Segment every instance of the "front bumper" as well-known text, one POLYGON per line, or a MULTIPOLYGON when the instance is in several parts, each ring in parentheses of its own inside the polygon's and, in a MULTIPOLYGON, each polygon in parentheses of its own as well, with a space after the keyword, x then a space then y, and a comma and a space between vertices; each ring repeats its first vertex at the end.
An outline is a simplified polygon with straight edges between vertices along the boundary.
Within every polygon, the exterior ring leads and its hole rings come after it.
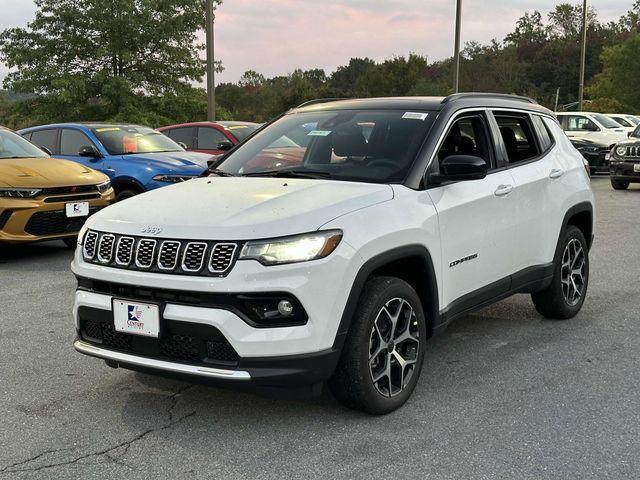
POLYGON ((25 243, 37 241, 53 240, 72 237, 78 234, 87 217, 66 218, 65 211, 65 205, 70 202, 89 201, 90 215, 111 204, 114 199, 114 193, 112 189, 96 198, 89 200, 78 199, 70 196, 68 201, 62 200, 53 202, 46 198, 27 199, 7 198, 0 199, 0 242, 15 243, 25 243))
POLYGON ((618 180, 632 182, 636 183, 640 181, 640 172, 634 171, 634 167, 639 168, 635 166, 640 165, 640 159, 635 161, 612 161, 610 164, 610 174, 613 179, 618 180))
POLYGON ((311 385, 323 381, 331 375, 338 361, 341 343, 337 339, 338 328, 356 274, 361 265, 361 259, 345 241, 327 258, 307 263, 266 267, 255 261, 238 261, 226 278, 196 277, 110 268, 85 262, 79 248, 72 266, 81 286, 76 293, 74 312, 78 337, 75 348, 82 353, 107 360, 125 368, 181 377, 236 383, 240 380, 266 387, 311 385), (161 335, 158 345, 148 343, 128 350, 116 341, 110 345, 102 345, 83 334, 85 320, 103 322, 101 328, 109 328, 113 321, 112 302, 113 298, 160 304, 161 322, 168 336, 161 335), (225 305, 212 305, 200 299, 214 294, 221 297, 242 294, 271 294, 275 291, 290 294, 298 300, 306 312, 307 322, 303 325, 258 328, 232 308, 225 305), (206 353, 207 343, 213 336, 222 343, 227 342, 237 358, 226 365, 206 353), (171 343, 176 336, 181 336, 180 342, 188 341, 200 355, 175 355, 175 348, 171 343), (95 288, 82 287, 93 284, 95 288))

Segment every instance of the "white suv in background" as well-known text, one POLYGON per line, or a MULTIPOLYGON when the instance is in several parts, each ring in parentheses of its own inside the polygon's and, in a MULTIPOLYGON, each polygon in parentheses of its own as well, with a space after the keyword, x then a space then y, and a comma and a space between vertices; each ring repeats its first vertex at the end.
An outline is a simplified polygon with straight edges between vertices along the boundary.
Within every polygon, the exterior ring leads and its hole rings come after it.
POLYGON ((609 145, 611 149, 615 144, 628 138, 630 131, 608 116, 600 113, 584 112, 563 112, 556 114, 562 128, 569 138, 584 138, 599 143, 609 145))
POLYGON ((579 313, 587 292, 594 219, 594 198, 582 158, 563 133, 552 112, 525 98, 493 94, 458 94, 443 98, 395 98, 311 102, 284 114, 221 158, 207 177, 146 193, 108 208, 89 218, 71 267, 78 280, 74 311, 78 352, 106 360, 110 366, 267 390, 296 389, 317 394, 326 380, 335 396, 348 406, 378 415, 399 408, 410 396, 418 380, 429 338, 456 318, 517 293, 531 293, 536 309, 547 318, 566 319, 579 313))

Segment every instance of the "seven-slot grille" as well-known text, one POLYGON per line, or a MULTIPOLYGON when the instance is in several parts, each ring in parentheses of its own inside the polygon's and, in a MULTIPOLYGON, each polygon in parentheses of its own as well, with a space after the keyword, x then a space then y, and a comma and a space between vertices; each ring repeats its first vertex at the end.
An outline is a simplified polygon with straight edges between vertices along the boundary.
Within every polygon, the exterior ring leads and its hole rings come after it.
POLYGON ((212 241, 186 241, 167 239, 156 239, 140 237, 124 236, 97 232, 89 230, 84 238, 83 247, 83 254, 85 261, 107 265, 118 268, 176 274, 206 276, 225 276, 232 268, 239 250, 237 243, 212 241))

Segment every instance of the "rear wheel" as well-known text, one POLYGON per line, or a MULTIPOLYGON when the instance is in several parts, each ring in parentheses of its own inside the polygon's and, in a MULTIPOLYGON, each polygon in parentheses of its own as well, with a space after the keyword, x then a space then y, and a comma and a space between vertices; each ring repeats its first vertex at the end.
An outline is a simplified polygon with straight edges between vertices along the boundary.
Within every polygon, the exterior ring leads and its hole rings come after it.
POLYGON ((622 181, 613 179, 611 179, 611 183, 612 187, 616 190, 625 190, 629 188, 630 182, 626 181, 622 181))
POLYGON ((532 294, 532 300, 538 312, 547 318, 560 319, 568 319, 573 317, 581 310, 587 291, 589 276, 589 260, 587 243, 582 231, 573 225, 569 225, 566 231, 560 246, 560 250, 555 263, 553 280, 548 288, 541 292, 532 294))
POLYGON ((420 300, 414 289, 405 281, 391 277, 375 277, 368 281, 361 296, 338 366, 329 384, 334 395, 346 406, 372 414, 385 414, 395 410, 404 404, 411 395, 417 383, 423 363, 426 337, 426 322, 420 300))

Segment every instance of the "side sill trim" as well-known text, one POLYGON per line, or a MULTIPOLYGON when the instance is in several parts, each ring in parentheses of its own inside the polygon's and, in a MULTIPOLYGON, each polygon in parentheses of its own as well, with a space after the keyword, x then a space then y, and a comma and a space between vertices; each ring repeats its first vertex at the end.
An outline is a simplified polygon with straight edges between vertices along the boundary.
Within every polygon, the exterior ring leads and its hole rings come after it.
POLYGON ((136 366, 160 370, 170 372, 186 374, 209 378, 223 379, 243 381, 252 380, 250 375, 247 371, 232 370, 228 370, 181 364, 152 359, 104 349, 87 343, 77 339, 74 343, 74 348, 80 353, 99 358, 136 366))

